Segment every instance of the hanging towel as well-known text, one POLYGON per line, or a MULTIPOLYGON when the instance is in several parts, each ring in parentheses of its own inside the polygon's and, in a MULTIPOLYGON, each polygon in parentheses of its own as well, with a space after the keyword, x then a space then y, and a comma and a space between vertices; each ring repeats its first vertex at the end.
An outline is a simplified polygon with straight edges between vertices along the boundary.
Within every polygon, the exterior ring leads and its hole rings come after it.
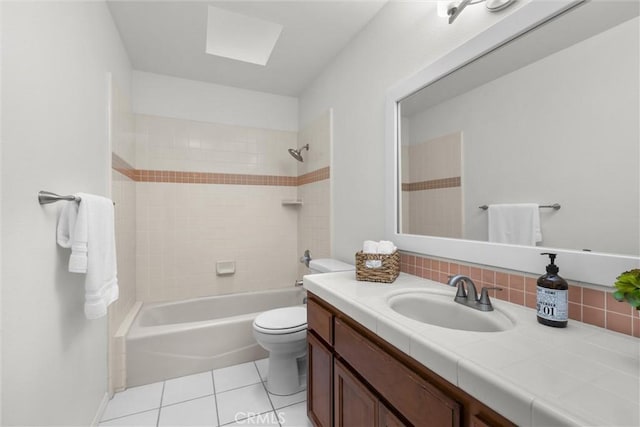
POLYGON ((535 246, 537 242, 542 241, 542 236, 540 222, 539 205, 532 203, 524 203, 522 204, 499 204, 489 205, 488 212, 488 218, 489 242, 504 243, 522 245, 535 246))
POLYGON ((57 239, 60 246, 71 249, 71 255, 69 261, 69 272, 85 273, 85 314, 88 319, 94 319, 106 315, 108 305, 118 299, 119 292, 118 288, 115 237, 114 211, 112 201, 104 197, 83 193, 79 193, 80 203, 70 201, 63 209, 58 224, 57 239))

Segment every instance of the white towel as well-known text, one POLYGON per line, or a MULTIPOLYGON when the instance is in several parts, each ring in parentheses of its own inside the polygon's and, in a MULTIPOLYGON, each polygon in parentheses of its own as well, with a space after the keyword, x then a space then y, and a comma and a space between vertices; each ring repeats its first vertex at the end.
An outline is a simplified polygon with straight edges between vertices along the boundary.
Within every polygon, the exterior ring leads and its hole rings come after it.
POLYGON ((390 241, 385 241, 383 240, 379 242, 378 247, 378 253, 381 254, 388 254, 386 255, 393 254, 397 249, 397 248, 394 244, 394 243, 390 241))
POLYGON ((115 237, 114 211, 112 202, 109 198, 82 193, 75 195, 81 198, 79 205, 75 202, 69 202, 64 208, 59 219, 57 237, 59 245, 66 248, 70 247, 72 251, 69 261, 69 272, 86 273, 85 282, 85 314, 88 319, 94 319, 106 315, 108 305, 118 299, 119 292, 118 288, 115 237))
POLYGON ((378 253, 379 243, 374 241, 369 240, 365 240, 363 244, 363 253, 368 254, 376 254, 378 253))
POLYGON ((522 245, 535 246, 537 242, 542 241, 542 236, 540 222, 539 205, 532 203, 524 203, 522 204, 499 204, 489 205, 488 212, 488 218, 489 242, 504 243, 522 245))

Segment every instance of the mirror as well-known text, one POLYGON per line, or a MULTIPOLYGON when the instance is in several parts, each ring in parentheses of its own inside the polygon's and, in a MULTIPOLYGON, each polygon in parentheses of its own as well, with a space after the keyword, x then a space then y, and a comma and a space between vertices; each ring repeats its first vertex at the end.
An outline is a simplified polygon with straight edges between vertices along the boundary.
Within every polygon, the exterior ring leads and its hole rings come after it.
POLYGON ((640 255, 639 145, 640 113, 639 91, 638 4, 634 2, 614 2, 590 9, 579 7, 492 51, 475 61, 399 101, 400 176, 399 233, 488 241, 488 211, 479 207, 491 204, 534 202, 543 205, 560 204, 562 209, 540 208, 541 246, 631 255, 640 255))
POLYGON ((534 273, 544 270, 539 255, 542 248, 560 253, 565 278, 608 286, 622 270, 640 267, 640 222, 639 47, 639 6, 637 2, 564 2, 531 2, 433 64, 390 89, 387 104, 387 238, 396 240, 402 250, 534 273), (534 247, 488 243, 488 212, 479 206, 506 203, 560 204, 562 209, 540 208, 541 241, 534 247))

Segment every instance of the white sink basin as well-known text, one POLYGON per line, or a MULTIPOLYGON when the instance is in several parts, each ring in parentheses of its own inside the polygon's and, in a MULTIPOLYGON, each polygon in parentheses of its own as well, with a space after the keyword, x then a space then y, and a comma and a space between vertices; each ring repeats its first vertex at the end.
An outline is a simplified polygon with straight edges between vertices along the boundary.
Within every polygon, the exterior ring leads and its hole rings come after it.
POLYGON ((483 312, 453 301, 453 296, 427 292, 416 291, 401 294, 390 297, 387 301, 390 308, 401 315, 423 323, 445 328, 479 332, 499 332, 514 328, 514 322, 506 315, 498 309, 488 312, 483 312))

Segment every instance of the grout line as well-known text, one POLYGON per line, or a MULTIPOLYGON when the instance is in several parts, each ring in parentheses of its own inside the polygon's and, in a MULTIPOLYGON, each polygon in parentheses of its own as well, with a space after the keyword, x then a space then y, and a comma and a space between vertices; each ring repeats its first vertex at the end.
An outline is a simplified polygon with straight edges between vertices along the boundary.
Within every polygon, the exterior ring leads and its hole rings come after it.
POLYGON ((215 394, 205 394, 207 395, 203 395, 176 402, 161 406, 163 407, 161 408, 165 408, 178 405, 196 400, 208 397, 215 396, 215 394))
POLYGON ((140 411, 135 412, 124 415, 119 416, 103 420, 100 420, 99 424, 102 423, 124 418, 129 417, 134 415, 138 415, 143 413, 150 412, 161 409, 159 407, 157 408, 147 409, 140 411))
POLYGON ((158 414, 156 423, 156 427, 159 427, 159 423, 162 409, 162 402, 163 400, 166 383, 166 381, 163 381, 163 385, 161 395, 160 401, 160 405, 158 409, 158 414))
POLYGON ((263 381, 261 380, 258 382, 257 382, 236 387, 222 391, 216 394, 223 394, 228 392, 237 390, 248 387, 253 386, 254 386, 261 383, 263 381))
POLYGON ((276 417, 277 422, 279 427, 282 427, 275 406, 272 401, 271 398, 270 394, 267 388, 266 387, 266 380, 263 380, 259 369, 255 361, 253 363, 256 370, 260 379, 262 385, 264 389, 273 412, 276 417))
POLYGON ((216 411, 216 422, 217 426, 220 426, 220 422, 219 411, 218 406, 216 389, 215 384, 215 378, 213 370, 211 370, 211 376, 213 385, 214 397, 214 403, 216 411))
MULTIPOLYGON (((251 417, 247 417, 240 419, 231 421, 220 426, 220 427, 238 423, 249 420, 258 416, 269 413, 270 412, 275 412, 272 410, 268 410, 260 413, 251 414, 253 415, 251 417)), ((279 422, 278 425, 280 425, 279 422)))

